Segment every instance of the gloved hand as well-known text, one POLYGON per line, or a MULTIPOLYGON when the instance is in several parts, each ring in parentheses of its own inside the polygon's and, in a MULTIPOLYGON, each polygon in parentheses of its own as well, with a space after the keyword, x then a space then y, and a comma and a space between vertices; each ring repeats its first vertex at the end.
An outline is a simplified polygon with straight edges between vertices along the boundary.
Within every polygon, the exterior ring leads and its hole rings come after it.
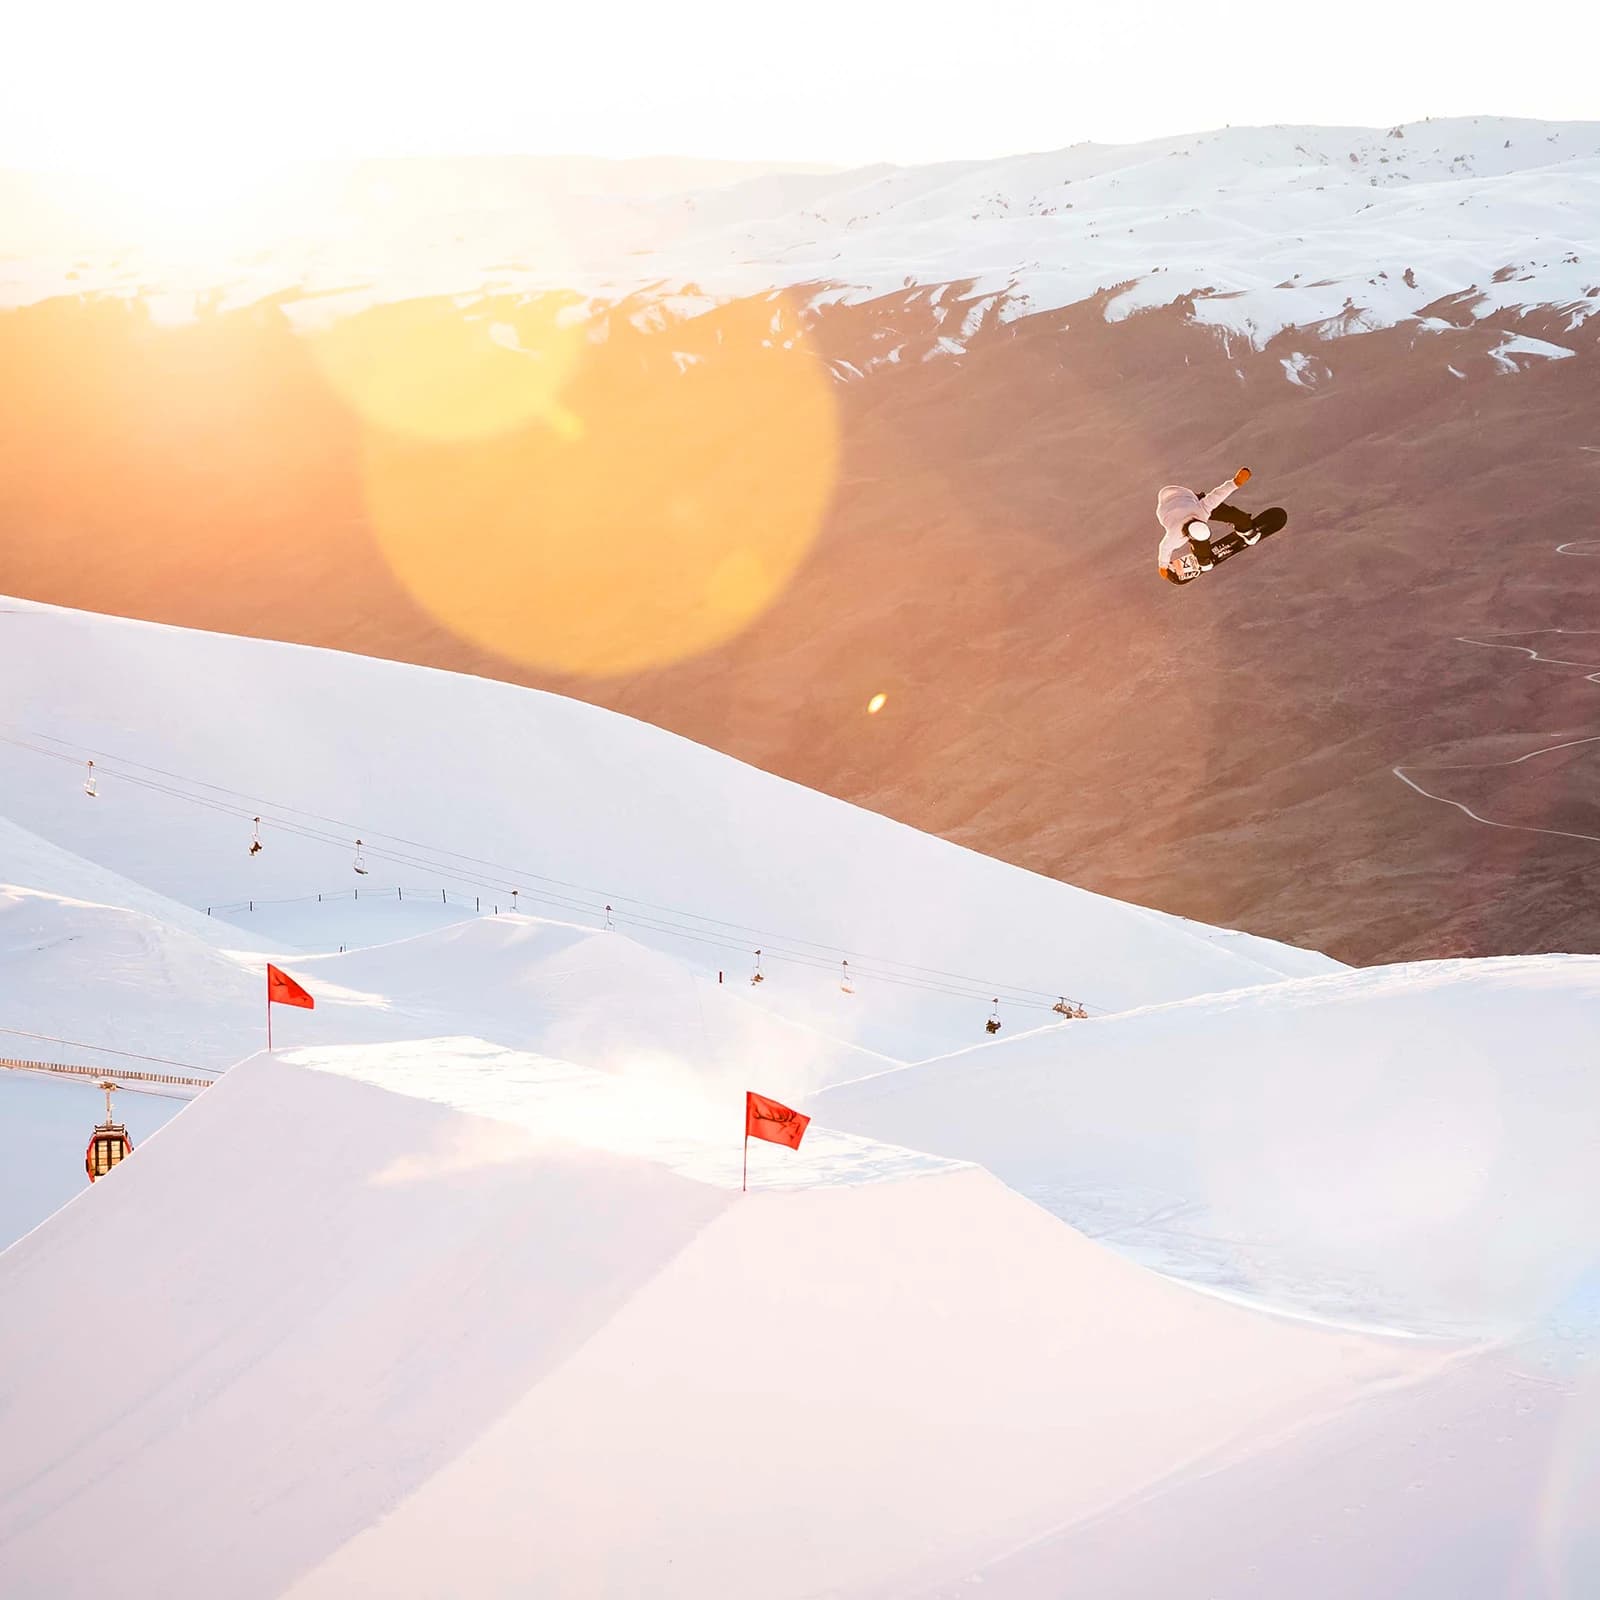
POLYGON ((1235 474, 1232 481, 1236 487, 1242 487, 1252 476, 1251 470, 1247 467, 1242 467, 1235 474))

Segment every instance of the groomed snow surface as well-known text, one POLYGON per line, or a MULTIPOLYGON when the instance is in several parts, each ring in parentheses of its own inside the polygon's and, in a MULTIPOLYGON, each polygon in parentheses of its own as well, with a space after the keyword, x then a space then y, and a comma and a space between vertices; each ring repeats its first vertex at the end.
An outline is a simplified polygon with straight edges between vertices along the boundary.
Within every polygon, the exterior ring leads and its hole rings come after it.
POLYGON ((102 1104, 93 1084, 0 1072, 0 1327, 0 1594, 54 1599, 104 1592, 154 1596, 893 1596, 1562 1597, 1600 1593, 1600 1087, 1593 1061, 1600 958, 1547 956, 1350 971, 1323 957, 1105 900, 973 855, 609 713, 528 690, 317 651, 23 606, 0 632, 0 796, 0 1054, 127 1069, 92 1044, 222 1072, 189 1103, 118 1094, 136 1152, 89 1189, 81 1149, 102 1104), (814 1119, 799 1152, 755 1143, 740 1192, 743 1090, 799 1103, 814 1119), (269 956, 316 994, 316 1011, 278 1009, 275 1056, 260 1051, 269 956), (1092 1015, 1063 1021, 1048 1006, 1063 988, 1092 1015), (1001 985, 1002 1032, 981 1026, 1001 985))

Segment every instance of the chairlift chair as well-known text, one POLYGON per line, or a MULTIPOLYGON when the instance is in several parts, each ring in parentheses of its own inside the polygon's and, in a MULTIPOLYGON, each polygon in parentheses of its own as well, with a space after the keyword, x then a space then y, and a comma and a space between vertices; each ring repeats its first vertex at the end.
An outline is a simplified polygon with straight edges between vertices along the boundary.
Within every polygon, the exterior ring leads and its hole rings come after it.
POLYGON ((97 797, 97 786, 94 768, 95 764, 92 759, 87 761, 87 775, 83 787, 85 794, 91 798, 97 797))
POLYGON ((985 1027, 987 1034, 993 1035, 999 1032, 1002 1026, 999 1010, 999 1005, 997 997, 993 1002, 994 1008, 993 1012, 986 1022, 985 1027))
POLYGON ((855 990, 850 974, 848 960, 844 959, 842 963, 842 979, 840 985, 841 992, 848 994, 854 994, 855 990))
POLYGON ((752 986, 758 985, 764 982, 764 975, 761 969, 761 949, 756 949, 754 953, 754 969, 749 980, 752 986))
POLYGON ((363 841, 358 838, 355 844, 355 852, 353 862, 353 871, 359 875, 367 875, 368 871, 362 853, 363 841))
POLYGON ((258 855, 264 849, 260 836, 260 826, 261 820, 259 816, 253 819, 253 833, 248 852, 251 857, 258 855))

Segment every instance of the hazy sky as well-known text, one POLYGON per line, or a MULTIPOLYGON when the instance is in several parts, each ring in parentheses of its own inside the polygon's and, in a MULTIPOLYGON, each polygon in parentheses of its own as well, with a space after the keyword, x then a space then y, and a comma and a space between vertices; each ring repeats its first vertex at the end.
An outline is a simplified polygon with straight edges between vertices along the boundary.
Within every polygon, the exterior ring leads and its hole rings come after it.
POLYGON ((762 4, 760 0, 499 4, 484 0, 236 4, 228 0, 62 1, 14 9, 5 26, 0 165, 107 169, 163 161, 475 152, 667 154, 848 163, 933 160, 1143 138, 1235 122, 1389 123, 1431 116, 1493 112, 1563 119, 1600 117, 1585 6, 1524 0, 1491 32, 1458 7, 1449 21, 1419 0, 1248 0, 1217 5, 1148 0, 1141 4, 926 3, 762 4))

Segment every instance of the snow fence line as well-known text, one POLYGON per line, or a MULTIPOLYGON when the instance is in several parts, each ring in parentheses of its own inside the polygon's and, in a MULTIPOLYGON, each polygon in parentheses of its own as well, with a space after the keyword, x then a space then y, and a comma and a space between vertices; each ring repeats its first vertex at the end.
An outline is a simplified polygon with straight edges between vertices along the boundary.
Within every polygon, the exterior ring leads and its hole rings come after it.
POLYGON ((0 1057, 0 1068, 85 1077, 98 1081, 109 1078, 203 1089, 212 1086, 215 1080, 175 1075, 36 1061, 20 1058, 0 1057))
MULTIPOLYGON (((204 912, 208 916, 254 910, 258 907, 343 900, 348 899, 359 901, 360 888, 270 899, 254 899, 223 905, 207 905, 204 912)), ((448 891, 441 888, 438 893, 441 903, 465 906, 470 903, 475 911, 481 911, 481 895, 455 894, 453 901, 448 891)), ((404 900, 404 886, 389 888, 368 887, 369 898, 384 898, 393 893, 400 902, 404 900)), ((413 899, 431 901, 434 891, 413 889, 413 899)), ((492 909, 497 915, 500 908, 496 904, 492 909)))

